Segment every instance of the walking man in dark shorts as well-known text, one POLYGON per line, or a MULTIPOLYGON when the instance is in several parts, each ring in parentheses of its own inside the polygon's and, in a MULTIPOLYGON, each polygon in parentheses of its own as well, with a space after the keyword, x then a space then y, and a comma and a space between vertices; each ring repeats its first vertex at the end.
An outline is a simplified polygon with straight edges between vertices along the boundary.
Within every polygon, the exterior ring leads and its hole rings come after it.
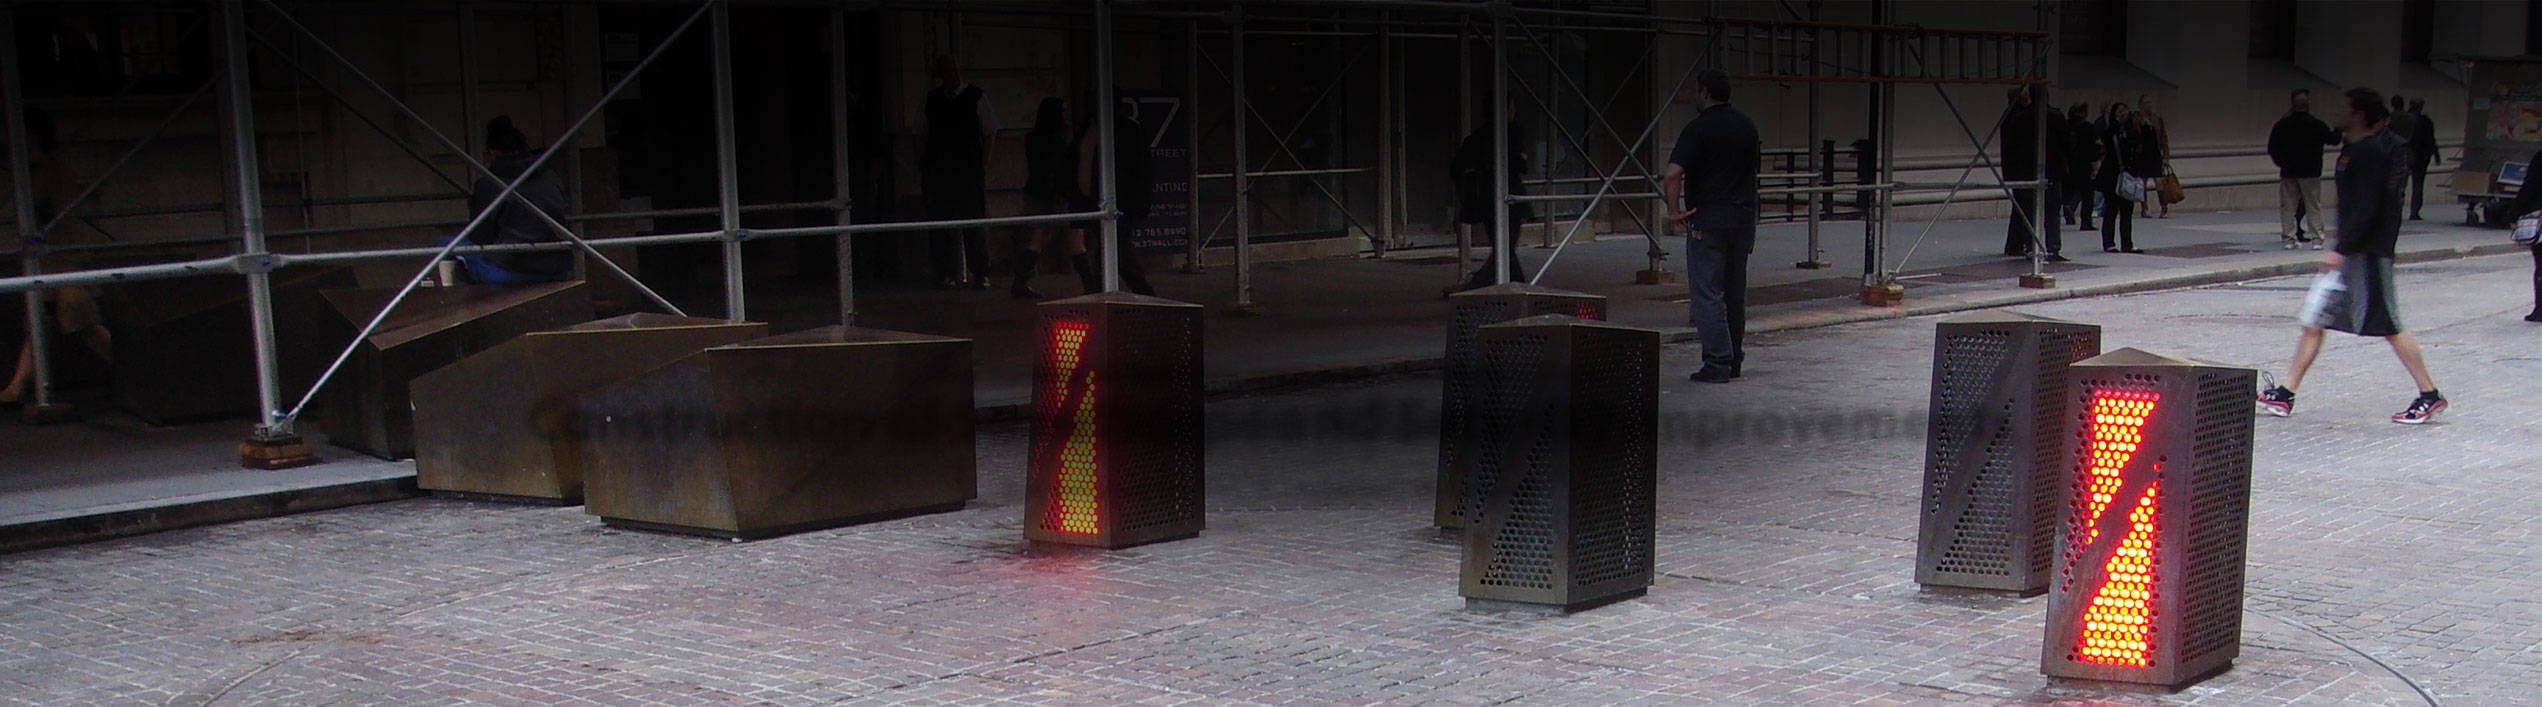
POLYGON ((2425 364, 2419 343, 2401 324, 2393 276, 2393 257, 2401 222, 2411 159, 2408 142, 2386 129, 2391 115, 2377 92, 2366 87, 2348 90, 2334 120, 2346 139, 2334 172, 2338 207, 2335 248, 2323 257, 2321 271, 2302 314, 2304 328, 2283 386, 2271 385, 2259 395, 2259 404, 2268 413, 2281 417, 2291 415, 2296 391, 2321 348, 2325 329, 2385 338, 2413 378, 2420 393, 2405 410, 2391 416, 2394 423, 2423 424, 2448 407, 2425 364))

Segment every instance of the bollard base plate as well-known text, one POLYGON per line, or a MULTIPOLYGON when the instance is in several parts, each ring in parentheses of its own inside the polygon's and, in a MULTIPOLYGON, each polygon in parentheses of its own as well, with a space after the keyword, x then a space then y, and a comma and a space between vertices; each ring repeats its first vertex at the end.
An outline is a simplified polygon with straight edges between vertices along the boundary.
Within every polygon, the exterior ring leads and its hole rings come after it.
POLYGON ((279 470, 312 465, 319 461, 312 445, 302 438, 295 436, 276 438, 252 438, 239 443, 240 464, 244 468, 262 470, 279 470))
POLYGON ((1867 285, 1862 289, 1861 296, 1862 303, 1867 306, 1884 307, 1901 306, 1903 302, 1903 285, 1895 284, 1867 285))
POLYGON ((1603 597, 1567 604, 1551 604, 1467 597, 1465 610, 1469 612, 1486 613, 1523 613, 1556 616, 1572 614, 1646 596, 1648 588, 1642 588, 1603 597))
POLYGON ((1833 265, 1828 261, 1820 260, 1797 261, 1793 266, 1799 269, 1816 270, 1829 269, 1833 265))
POLYGON ((27 404, 19 410, 19 418, 22 423, 30 425, 47 425, 64 423, 77 419, 78 415, 75 407, 68 404, 55 403, 45 405, 27 404))
POLYGON ((1036 549, 1079 548, 1094 550, 1119 550, 1146 545, 1192 539, 1198 537, 1198 532, 1144 539, 1120 544, 1105 544, 1094 542, 1073 542, 1027 536, 1029 546, 1036 549))
POLYGON ((1678 282, 1678 276, 1675 271, 1663 269, 1637 271, 1635 278, 1636 283, 1645 285, 1672 284, 1678 282))
POLYGON ((2142 683, 2049 675, 2046 676, 2050 685, 2057 687, 2095 690, 2099 691, 2162 695, 2177 694, 2192 686, 2230 671, 2235 664, 2231 661, 2227 661, 2210 670, 2184 679, 2174 684, 2142 683))
POLYGON ((2020 277, 2020 285, 2025 288, 2038 289, 2052 289, 2056 287, 2056 280, 2053 275, 2042 274, 2038 275, 2024 275, 2020 277))
POLYGON ((1231 303, 1224 307, 1223 312, 1229 316, 1244 317, 1258 317, 1264 315, 1264 311, 1258 304, 1242 303, 1231 303))
POLYGON ((2049 589, 2044 585, 2035 588, 2013 589, 1969 587, 1933 584, 1919 584, 1919 589, 1924 593, 1938 597, 1958 597, 1981 598, 1999 597, 2006 598, 2029 598, 2045 595, 2049 589))

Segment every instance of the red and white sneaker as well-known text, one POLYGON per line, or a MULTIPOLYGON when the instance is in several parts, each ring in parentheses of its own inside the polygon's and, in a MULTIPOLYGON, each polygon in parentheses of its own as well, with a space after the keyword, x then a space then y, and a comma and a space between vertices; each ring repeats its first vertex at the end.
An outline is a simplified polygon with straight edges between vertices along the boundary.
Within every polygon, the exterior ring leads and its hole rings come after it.
POLYGON ((2401 412, 2394 414, 2391 419, 2396 423, 2416 425, 2426 423, 2449 406, 2447 401, 2440 396, 2423 394, 2412 402, 2408 408, 2401 412))

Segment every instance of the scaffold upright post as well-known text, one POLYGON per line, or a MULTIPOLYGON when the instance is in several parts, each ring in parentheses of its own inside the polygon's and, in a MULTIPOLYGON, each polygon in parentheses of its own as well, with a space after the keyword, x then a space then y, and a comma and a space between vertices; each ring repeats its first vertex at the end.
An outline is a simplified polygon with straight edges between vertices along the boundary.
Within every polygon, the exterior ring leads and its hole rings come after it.
MULTIPOLYGON (((848 73, 850 66, 848 57, 847 18, 843 3, 833 3, 828 12, 829 27, 832 159, 834 179, 834 197, 838 203, 834 222, 843 227, 851 223, 853 207, 851 107, 848 73)), ((847 327, 856 326, 855 271, 852 234, 842 233, 835 237, 840 324, 847 327)))
MULTIPOLYGON (((1832 195, 1824 191, 1812 191, 1808 194, 1807 235, 1807 252, 1805 258, 1795 264, 1797 268, 1817 270, 1830 268, 1822 242, 1822 206, 1832 195)), ((1807 82, 1807 135, 1804 149, 1812 155, 1808 161, 1812 174, 1827 174, 1831 166, 1822 161, 1831 155, 1817 148, 1824 138, 1821 116, 1821 81, 1807 82)), ((1825 68, 1824 35, 1820 28, 1814 26, 1807 29, 1810 72, 1814 74, 1825 68)), ((1824 0, 1809 0, 1807 19, 1817 22, 1824 0)), ((1813 178, 1812 183, 1825 184, 1813 178)))
POLYGON ((281 412, 279 370, 262 196, 243 0, 222 0, 219 6, 221 29, 220 49, 223 59, 220 93, 232 192, 234 226, 241 240, 248 290, 250 323, 255 362, 259 408, 257 425, 239 447, 241 465, 251 468, 276 469, 303 466, 317 461, 313 448, 294 433, 294 420, 281 412))
MULTIPOLYGON (((23 273, 31 278, 42 274, 43 241, 33 195, 32 161, 20 71, 16 58, 14 8, 0 5, 0 57, 11 58, 0 71, 0 102, 7 113, 8 143, 16 224, 23 257, 23 273)), ((30 422, 52 421, 68 415, 69 409, 53 401, 50 349, 51 335, 43 306, 46 290, 33 288, 25 293, 26 335, 34 371, 26 389, 19 392, 26 404, 21 411, 21 419, 30 422)), ((16 352, 6 352, 11 355, 0 358, 14 363, 16 352)))
POLYGON ((730 3, 718 0, 712 8, 711 23, 716 152, 718 175, 718 211, 721 221, 724 282, 728 321, 740 322, 746 319, 742 241, 747 233, 742 229, 737 180, 737 156, 735 140, 735 122, 731 64, 730 3))
POLYGON ((1230 122, 1233 132, 1232 202, 1235 225, 1234 261, 1236 272, 1236 299, 1229 309, 1232 314, 1245 315, 1258 313, 1252 291, 1251 212, 1250 174, 1252 170, 1247 153, 1249 131, 1247 117, 1250 107, 1246 87, 1246 19, 1240 6, 1230 10, 1230 81, 1231 87, 1230 122))
POLYGON ((1185 149, 1192 166, 1191 188, 1186 191, 1186 253, 1182 272, 1197 273, 1207 270, 1202 261, 1206 238, 1201 227, 1201 199, 1198 179, 1201 149, 1201 132, 1198 128, 1200 81, 1202 63, 1200 51, 1201 35, 1199 19, 1186 20, 1184 110, 1191 126, 1184 131, 1186 138, 1185 149))
POLYGON ((1119 186, 1117 182, 1117 157, 1114 143, 1120 138, 1117 128, 1112 56, 1114 36, 1110 0, 1093 0, 1093 25, 1095 44, 1096 118, 1098 182, 1100 205, 1100 257, 1102 276, 1102 291, 1108 293, 1121 290, 1120 258, 1125 247, 1118 241, 1126 236, 1120 230, 1119 186))
POLYGON ((1380 258, 1384 258, 1395 237, 1395 192, 1393 184, 1396 177, 1394 157, 1397 147, 1393 43, 1390 28, 1382 23, 1375 34, 1378 86, 1376 101, 1379 114, 1378 119, 1377 199, 1378 203, 1377 230, 1371 240, 1373 253, 1380 258))
POLYGON ((2063 119, 2049 102, 2057 64, 2058 44, 2053 1, 2040 0, 2035 5, 2038 28, 2048 36, 2032 49, 2037 57, 2035 66, 2037 82, 2029 85, 2033 115, 2038 121, 2033 130, 2037 141, 2034 154, 2039 161, 2035 172, 2037 185, 2032 187, 2031 228, 2033 238, 2029 272, 2018 280, 2024 288, 2047 289, 2055 287, 2055 278, 2045 272, 2047 258, 2051 255, 2043 237, 2062 207, 2051 196, 2049 186, 2056 177, 2048 172, 2046 159, 2047 121, 2063 119))
POLYGON ((1493 271, 1492 281, 1499 285, 1513 281, 1509 273, 1512 268, 1513 244, 1510 228, 1509 122, 1508 72, 1506 50, 1506 16, 1509 5, 1501 2, 1491 4, 1492 19, 1491 52, 1492 75, 1491 106, 1493 159, 1492 168, 1492 253, 1485 266, 1493 271))

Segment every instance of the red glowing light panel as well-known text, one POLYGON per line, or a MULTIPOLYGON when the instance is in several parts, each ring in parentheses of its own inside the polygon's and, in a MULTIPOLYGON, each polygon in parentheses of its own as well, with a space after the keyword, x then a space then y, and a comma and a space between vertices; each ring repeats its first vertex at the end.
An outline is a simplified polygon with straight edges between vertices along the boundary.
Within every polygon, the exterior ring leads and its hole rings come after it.
POLYGON ((1594 301, 1580 301, 1575 303, 1575 317, 1585 320, 1603 320, 1600 304, 1594 301))
MULTIPOLYGON (((1084 346, 1092 328, 1087 321, 1062 321, 1053 323, 1047 363, 1049 374, 1039 411, 1044 429, 1067 429, 1061 438, 1050 505, 1043 516, 1042 530, 1089 535, 1097 533, 1101 510, 1096 485, 1100 472, 1097 461, 1096 371, 1082 367, 1084 346), (1070 393, 1082 391, 1072 399, 1070 393)), ((1036 459, 1048 459, 1043 450, 1036 450, 1036 459)))
MULTIPOLYGON (((2119 499, 2126 469, 2143 443, 2143 429, 2159 403, 2159 394, 2148 391, 2097 390, 2091 407, 2085 475, 2076 487, 2084 512, 2072 518, 2067 531, 2081 541, 2073 547, 2088 547, 2099 540, 2099 521, 2114 503, 2129 502, 2127 534, 2103 562, 2106 578, 2085 606, 2080 634, 2068 657, 2073 661, 2103 665, 2145 667, 2153 665, 2153 621, 2156 604, 2156 506, 2159 481, 2148 485, 2139 499, 2119 499)), ((2158 476, 2161 466, 2158 460, 2152 469, 2158 476)))

